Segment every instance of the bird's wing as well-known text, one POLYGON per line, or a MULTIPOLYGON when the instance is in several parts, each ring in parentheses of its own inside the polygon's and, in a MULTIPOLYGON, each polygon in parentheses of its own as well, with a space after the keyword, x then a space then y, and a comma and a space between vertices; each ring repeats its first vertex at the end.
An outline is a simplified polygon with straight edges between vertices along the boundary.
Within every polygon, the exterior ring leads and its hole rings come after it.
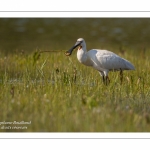
POLYGON ((128 61, 127 60, 120 57, 114 53, 106 50, 97 50, 97 52, 95 56, 96 61, 97 65, 102 67, 103 69, 114 70, 118 70, 122 69, 123 70, 133 70, 134 68, 134 66, 128 61))

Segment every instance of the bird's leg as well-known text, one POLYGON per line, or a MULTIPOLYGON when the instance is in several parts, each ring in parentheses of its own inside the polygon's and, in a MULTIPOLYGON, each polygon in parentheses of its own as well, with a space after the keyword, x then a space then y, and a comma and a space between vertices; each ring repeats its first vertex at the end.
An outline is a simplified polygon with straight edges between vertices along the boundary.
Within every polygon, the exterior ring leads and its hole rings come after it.
POLYGON ((105 82, 106 82, 105 76, 103 72, 101 71, 99 71, 99 72, 102 77, 103 83, 106 84, 105 82))
POLYGON ((123 79, 123 72, 121 68, 120 71, 120 79, 122 85, 123 79))
POLYGON ((105 85, 108 85, 110 82, 108 75, 109 70, 105 70, 104 72, 103 70, 103 74, 105 77, 105 85))
POLYGON ((107 86, 110 82, 110 80, 108 76, 106 76, 106 84, 107 86))
POLYGON ((103 83, 105 84, 105 78, 106 77, 102 76, 103 83))

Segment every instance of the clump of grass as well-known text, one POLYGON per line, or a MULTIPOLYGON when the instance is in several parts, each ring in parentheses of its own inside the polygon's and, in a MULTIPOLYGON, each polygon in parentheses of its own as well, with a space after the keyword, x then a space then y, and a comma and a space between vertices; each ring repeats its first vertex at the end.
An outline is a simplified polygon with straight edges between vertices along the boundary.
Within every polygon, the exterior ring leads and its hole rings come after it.
POLYGON ((107 86, 103 85, 102 80, 97 71, 91 68, 82 65, 77 61, 75 53, 70 57, 66 57, 62 52, 54 53, 42 53, 40 57, 38 53, 34 53, 26 55, 14 54, 9 55, 6 57, 1 55, 0 70, 0 88, 1 92, 0 99, 1 111, 0 115, 1 121, 31 121, 31 125, 26 125, 28 129, 0 129, 1 132, 14 132, 18 131, 23 132, 38 132, 42 131, 49 132, 140 132, 144 131, 146 132, 150 131, 150 99, 149 101, 150 93, 150 89, 149 64, 148 60, 150 55, 147 54, 145 57, 135 54, 134 51, 129 51, 124 54, 135 66, 137 71, 124 71, 124 76, 123 83, 120 84, 119 72, 110 72, 111 83, 107 86))

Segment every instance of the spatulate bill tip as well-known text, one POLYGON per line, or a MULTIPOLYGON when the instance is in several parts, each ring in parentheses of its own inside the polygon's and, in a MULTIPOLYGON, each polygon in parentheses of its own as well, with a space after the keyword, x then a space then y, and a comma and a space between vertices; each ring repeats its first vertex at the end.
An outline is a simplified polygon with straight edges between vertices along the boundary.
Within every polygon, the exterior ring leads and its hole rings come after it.
POLYGON ((67 51, 68 52, 65 52, 66 57, 67 56, 70 56, 71 54, 71 53, 67 51))

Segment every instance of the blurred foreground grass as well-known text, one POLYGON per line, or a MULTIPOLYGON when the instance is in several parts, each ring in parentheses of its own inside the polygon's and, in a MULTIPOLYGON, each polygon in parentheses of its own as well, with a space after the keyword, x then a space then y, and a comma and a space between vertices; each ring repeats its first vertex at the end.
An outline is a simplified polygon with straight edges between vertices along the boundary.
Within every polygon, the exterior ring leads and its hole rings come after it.
POLYGON ((27 54, 22 52, 5 55, 1 51, 0 64, 0 107, 1 105, 0 114, 1 122, 4 121, 8 122, 19 121, 31 121, 31 125, 11 125, 11 127, 16 126, 27 126, 27 129, 1 129, 2 125, 0 127, 0 132, 45 132, 150 132, 150 73, 149 66, 150 52, 144 50, 136 51, 133 49, 124 49, 124 53, 117 48, 114 52, 127 59, 135 65, 137 71, 124 71, 124 81, 122 85, 120 85, 119 72, 113 72, 109 73, 111 82, 108 86, 104 86, 98 72, 92 68, 84 66, 77 61, 76 54, 75 51, 71 57, 66 57, 63 52, 42 53, 38 55, 37 51, 27 54))

